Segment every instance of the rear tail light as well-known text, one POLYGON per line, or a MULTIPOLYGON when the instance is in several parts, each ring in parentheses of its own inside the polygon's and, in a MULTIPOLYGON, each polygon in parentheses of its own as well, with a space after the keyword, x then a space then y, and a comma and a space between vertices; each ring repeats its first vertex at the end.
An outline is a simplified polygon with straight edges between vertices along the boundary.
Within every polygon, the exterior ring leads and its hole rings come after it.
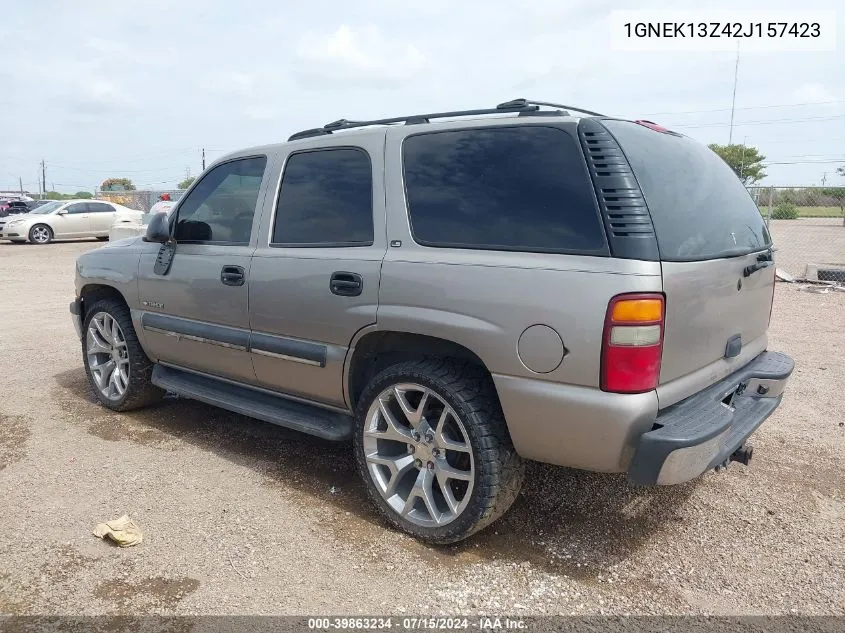
POLYGON ((640 393, 655 389, 658 385, 662 352, 665 307, 663 295, 655 293, 619 294, 609 302, 604 328, 601 363, 601 390, 620 393, 640 393))

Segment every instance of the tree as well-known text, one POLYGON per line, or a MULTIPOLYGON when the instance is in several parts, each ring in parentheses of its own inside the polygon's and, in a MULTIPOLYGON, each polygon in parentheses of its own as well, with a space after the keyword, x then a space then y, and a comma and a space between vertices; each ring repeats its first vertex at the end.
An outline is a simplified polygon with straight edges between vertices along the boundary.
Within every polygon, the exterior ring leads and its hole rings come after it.
POLYGON ((131 191, 136 189, 131 180, 127 178, 110 178, 103 181, 100 187, 101 191, 131 191))
POLYGON ((69 198, 69 196, 55 191, 48 191, 44 193, 44 197, 49 200, 64 200, 69 198))
POLYGON ((838 206, 843 217, 843 226, 845 226, 845 187, 832 187, 822 189, 822 195, 827 196, 834 199, 838 206))
POLYGON ((845 176, 845 166, 841 166, 837 168, 837 174, 841 176, 845 176))
POLYGON ((188 189, 195 180, 195 177, 189 176, 188 176, 178 184, 178 188, 181 189, 188 189))
POLYGON ((73 197, 77 199, 89 199, 93 198, 93 194, 87 191, 79 191, 75 193, 73 197))
POLYGON ((721 157, 732 169, 746 186, 753 184, 763 179, 766 175, 762 163, 766 158, 758 152, 757 148, 740 144, 732 144, 726 145, 712 144, 708 147, 721 157))

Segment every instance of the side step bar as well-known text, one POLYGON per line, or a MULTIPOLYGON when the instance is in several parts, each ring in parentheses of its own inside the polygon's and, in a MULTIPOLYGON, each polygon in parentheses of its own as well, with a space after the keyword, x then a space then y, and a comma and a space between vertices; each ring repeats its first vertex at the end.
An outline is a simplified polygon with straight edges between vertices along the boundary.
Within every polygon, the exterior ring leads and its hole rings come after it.
POLYGON ((209 377, 156 364, 153 369, 151 382, 161 388, 187 398, 195 399, 230 411, 330 440, 341 441, 351 439, 353 430, 353 417, 331 411, 209 377))

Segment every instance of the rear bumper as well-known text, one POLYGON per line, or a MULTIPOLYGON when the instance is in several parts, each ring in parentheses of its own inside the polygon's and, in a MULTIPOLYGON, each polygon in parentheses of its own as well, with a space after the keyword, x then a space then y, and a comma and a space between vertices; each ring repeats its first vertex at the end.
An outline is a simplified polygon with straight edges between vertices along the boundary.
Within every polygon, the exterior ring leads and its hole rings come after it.
POLYGON ((795 364, 789 356, 775 352, 763 352, 744 367, 704 390, 661 411, 657 417, 653 429, 641 436, 628 470, 629 482, 640 485, 667 485, 685 482, 726 461, 773 412, 779 406, 786 383, 795 364))

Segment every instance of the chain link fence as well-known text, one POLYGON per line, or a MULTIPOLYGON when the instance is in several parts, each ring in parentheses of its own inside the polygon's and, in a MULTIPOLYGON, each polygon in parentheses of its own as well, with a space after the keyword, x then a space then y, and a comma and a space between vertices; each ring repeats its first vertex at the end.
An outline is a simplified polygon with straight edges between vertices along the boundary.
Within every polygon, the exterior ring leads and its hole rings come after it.
POLYGON ((845 216, 842 211, 845 204, 845 187, 789 187, 763 186, 749 188, 749 192, 766 220, 776 249, 775 260, 778 269, 798 279, 845 283, 845 216))
POLYGON ((143 190, 121 191, 98 191, 95 195, 96 199, 105 200, 147 213, 154 204, 159 201, 161 195, 167 193, 173 201, 179 200, 186 190, 143 190))

